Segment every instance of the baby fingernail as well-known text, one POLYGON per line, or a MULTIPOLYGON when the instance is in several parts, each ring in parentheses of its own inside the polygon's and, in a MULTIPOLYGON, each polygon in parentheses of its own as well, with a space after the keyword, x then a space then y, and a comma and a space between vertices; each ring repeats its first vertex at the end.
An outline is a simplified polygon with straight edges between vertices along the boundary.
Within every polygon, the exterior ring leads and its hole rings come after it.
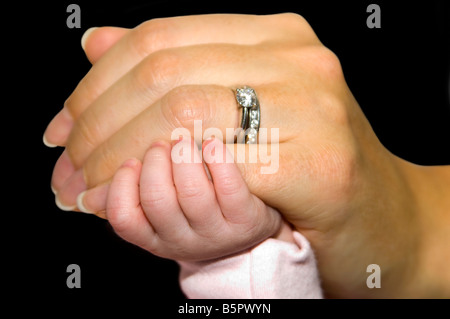
POLYGON ((138 165, 139 164, 139 160, 135 158, 131 158, 127 160, 120 166, 123 167, 128 167, 132 168, 138 165))

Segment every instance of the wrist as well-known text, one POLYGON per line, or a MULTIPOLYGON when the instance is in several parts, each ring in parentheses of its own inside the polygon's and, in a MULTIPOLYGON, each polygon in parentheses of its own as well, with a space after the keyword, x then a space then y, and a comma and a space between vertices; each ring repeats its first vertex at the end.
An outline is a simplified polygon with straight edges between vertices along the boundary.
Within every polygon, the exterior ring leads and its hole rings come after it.
POLYGON ((289 224, 287 222, 283 221, 282 222, 280 228, 271 238, 291 243, 295 243, 295 240, 293 236, 293 230, 289 224))
POLYGON ((344 242, 352 242, 352 250, 359 252, 352 259, 353 268, 359 272, 359 276, 350 281, 344 295, 348 297, 367 298, 406 298, 415 296, 421 290, 418 286, 418 280, 421 243, 422 238, 420 224, 418 198, 415 190, 410 180, 413 170, 409 171, 411 165, 388 152, 379 151, 377 160, 371 161, 370 169, 364 169, 363 182, 354 197, 357 204, 342 233, 354 236, 352 241, 348 237, 344 242), (371 263, 379 266, 380 272, 381 287, 370 289, 366 281, 370 274, 366 270, 371 263), (355 229, 359 230, 356 234, 355 229))
POLYGON ((448 260, 450 260, 450 215, 450 166, 420 166, 402 160, 398 160, 400 168, 411 191, 416 210, 417 238, 416 263, 414 267, 414 274, 410 280, 407 292, 413 297, 426 298, 450 297, 450 272, 448 266, 448 260))

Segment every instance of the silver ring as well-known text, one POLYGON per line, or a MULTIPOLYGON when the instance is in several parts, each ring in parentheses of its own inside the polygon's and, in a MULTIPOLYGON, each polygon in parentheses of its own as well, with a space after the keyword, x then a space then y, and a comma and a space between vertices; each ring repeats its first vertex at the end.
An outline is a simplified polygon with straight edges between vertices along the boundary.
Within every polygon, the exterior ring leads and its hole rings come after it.
POLYGON ((260 124, 260 107, 258 99, 255 91, 252 87, 245 86, 236 90, 236 99, 239 105, 243 109, 241 123, 240 127, 244 133, 244 136, 240 138, 238 136, 238 142, 242 143, 251 144, 257 144, 257 135, 259 130, 260 124))

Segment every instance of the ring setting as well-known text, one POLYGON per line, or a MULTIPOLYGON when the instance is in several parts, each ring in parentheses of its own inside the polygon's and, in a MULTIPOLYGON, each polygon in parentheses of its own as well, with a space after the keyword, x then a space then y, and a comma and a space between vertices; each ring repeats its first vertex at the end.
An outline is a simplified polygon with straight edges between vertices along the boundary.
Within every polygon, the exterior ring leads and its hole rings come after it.
POLYGON ((240 140, 244 143, 249 144, 257 144, 257 135, 259 130, 260 124, 260 107, 258 99, 255 91, 252 87, 245 86, 236 90, 236 99, 239 105, 243 109, 241 123, 241 129, 245 132, 245 136, 240 140))

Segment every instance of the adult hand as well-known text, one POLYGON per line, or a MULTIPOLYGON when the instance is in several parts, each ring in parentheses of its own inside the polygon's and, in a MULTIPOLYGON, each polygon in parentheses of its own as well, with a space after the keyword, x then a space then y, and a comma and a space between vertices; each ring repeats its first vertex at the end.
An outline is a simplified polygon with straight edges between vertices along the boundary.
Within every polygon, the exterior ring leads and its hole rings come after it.
MULTIPOLYGON (((78 194, 82 191, 108 181, 120 164, 130 157, 142 158, 149 145, 158 140, 169 139, 174 128, 185 127, 194 133, 194 120, 201 120, 203 128, 215 127, 222 130, 239 127, 239 114, 233 89, 246 84, 256 89, 261 104, 263 128, 279 128, 279 140, 274 141, 279 149, 279 170, 274 174, 260 174, 263 163, 251 164, 241 163, 239 167, 252 193, 280 211, 292 224, 310 240, 316 254, 324 288, 329 296, 417 296, 428 288, 441 293, 440 280, 434 280, 433 271, 443 265, 428 253, 429 243, 448 238, 448 233, 427 234, 427 227, 439 225, 438 218, 450 204, 444 196, 424 197, 438 186, 450 187, 436 178, 443 170, 421 168, 405 162, 389 153, 379 142, 347 86, 337 57, 322 45, 306 21, 293 13, 269 16, 214 15, 151 20, 131 30, 116 28, 101 28, 93 31, 85 43, 86 52, 94 65, 66 102, 63 109, 50 124, 45 134, 46 143, 66 146, 66 150, 56 164, 52 180, 59 204, 73 209, 78 194), (383 289, 372 290, 367 287, 367 265, 377 263, 382 271, 383 289), (432 218, 423 218, 432 202, 439 211, 432 218)), ((246 148, 257 146, 235 145, 235 149, 246 148)))

